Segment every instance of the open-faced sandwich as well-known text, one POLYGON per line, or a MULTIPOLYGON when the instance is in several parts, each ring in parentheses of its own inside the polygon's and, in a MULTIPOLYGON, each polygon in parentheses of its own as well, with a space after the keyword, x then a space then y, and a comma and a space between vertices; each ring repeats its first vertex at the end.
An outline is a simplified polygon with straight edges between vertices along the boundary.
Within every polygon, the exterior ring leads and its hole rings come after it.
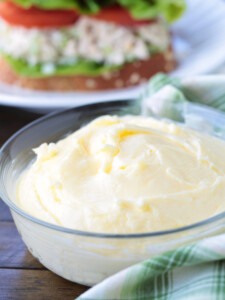
POLYGON ((141 84, 159 71, 170 72, 175 68, 176 64, 171 43, 171 36, 166 25, 181 16, 185 8, 184 0, 45 0, 12 0, 12 2, 0 1, 0 48, 1 52, 0 65, 0 80, 12 84, 32 89, 47 90, 82 90, 87 91, 111 89, 116 89, 141 84))

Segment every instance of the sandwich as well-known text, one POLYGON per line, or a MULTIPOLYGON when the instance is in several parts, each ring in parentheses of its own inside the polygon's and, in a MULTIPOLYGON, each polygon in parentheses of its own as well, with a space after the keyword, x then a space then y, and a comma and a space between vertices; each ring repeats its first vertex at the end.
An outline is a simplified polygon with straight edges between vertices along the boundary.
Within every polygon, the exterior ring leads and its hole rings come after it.
POLYGON ((158 72, 170 72, 176 67, 176 63, 171 42, 171 35, 168 29, 168 23, 175 21, 182 15, 185 9, 185 4, 183 0, 45 0, 11 0, 11 2, 5 1, 0 1, 0 80, 7 83, 29 89, 66 91, 70 90, 85 91, 91 91, 113 89, 118 89, 141 84, 158 72))

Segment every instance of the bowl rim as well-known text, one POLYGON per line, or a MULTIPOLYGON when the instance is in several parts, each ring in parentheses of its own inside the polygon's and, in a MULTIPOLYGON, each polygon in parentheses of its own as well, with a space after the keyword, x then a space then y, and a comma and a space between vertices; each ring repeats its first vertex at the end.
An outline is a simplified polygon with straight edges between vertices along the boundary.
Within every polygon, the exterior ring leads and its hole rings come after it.
MULTIPOLYGON (((23 210, 12 201, 10 199, 0 188, 0 197, 5 204, 14 212, 15 212, 26 219, 43 227, 46 227, 52 230, 80 236, 97 238, 116 239, 131 239, 152 237, 166 236, 178 233, 184 232, 211 224, 224 218, 225 216, 225 211, 219 214, 209 218, 189 225, 171 229, 158 231, 139 233, 130 233, 122 234, 95 232, 74 229, 50 223, 37 218, 31 215, 23 210)), ((127 100, 106 101, 99 103, 80 105, 75 107, 53 112, 38 118, 20 129, 11 136, 2 146, 0 150, 0 165, 4 150, 5 150, 9 147, 10 143, 22 133, 31 128, 42 122, 47 120, 52 117, 56 117, 69 112, 72 110, 81 109, 85 107, 94 107, 99 104, 103 105, 107 105, 125 102, 135 101, 133 100, 127 100)), ((0 172, 1 174, 1 167, 0 172)))

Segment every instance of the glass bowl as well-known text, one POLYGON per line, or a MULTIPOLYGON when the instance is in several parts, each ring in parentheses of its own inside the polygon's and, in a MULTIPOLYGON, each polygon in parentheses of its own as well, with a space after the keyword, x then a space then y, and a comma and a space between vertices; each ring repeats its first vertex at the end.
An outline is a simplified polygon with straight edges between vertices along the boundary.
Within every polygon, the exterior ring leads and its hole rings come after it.
POLYGON ((106 234, 80 231, 62 227, 44 222, 31 216, 17 206, 16 191, 18 179, 23 171, 31 163, 35 156, 32 149, 44 142, 54 142, 79 128, 86 123, 99 116, 106 114, 117 115, 138 114, 141 110, 134 100, 123 100, 82 106, 45 116, 25 127, 9 139, 1 149, 0 158, 0 196, 9 207, 19 233, 30 252, 48 269, 69 280, 91 286, 101 281, 107 277, 131 265, 182 245, 225 231, 225 213, 216 216, 201 222, 184 227, 160 232, 154 232, 139 234, 106 234))

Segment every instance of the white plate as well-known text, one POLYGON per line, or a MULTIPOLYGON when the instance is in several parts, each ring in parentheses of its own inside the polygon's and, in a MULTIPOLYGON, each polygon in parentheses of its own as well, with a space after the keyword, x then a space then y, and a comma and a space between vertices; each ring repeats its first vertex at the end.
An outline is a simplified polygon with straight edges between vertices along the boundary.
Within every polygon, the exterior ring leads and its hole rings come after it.
MULTIPOLYGON (((184 16, 172 26, 172 30, 174 38, 173 42, 177 58, 179 62, 179 66, 172 74, 180 77, 208 73, 215 71, 225 60, 225 3, 221 0, 207 0, 203 2, 202 0, 187 0, 188 8, 184 16)), ((39 112, 48 112, 54 110, 77 105, 99 101, 126 99, 134 98, 138 96, 143 86, 118 90, 97 92, 41 92, 22 89, 0 83, 0 105, 14 106, 29 110, 39 112)))

